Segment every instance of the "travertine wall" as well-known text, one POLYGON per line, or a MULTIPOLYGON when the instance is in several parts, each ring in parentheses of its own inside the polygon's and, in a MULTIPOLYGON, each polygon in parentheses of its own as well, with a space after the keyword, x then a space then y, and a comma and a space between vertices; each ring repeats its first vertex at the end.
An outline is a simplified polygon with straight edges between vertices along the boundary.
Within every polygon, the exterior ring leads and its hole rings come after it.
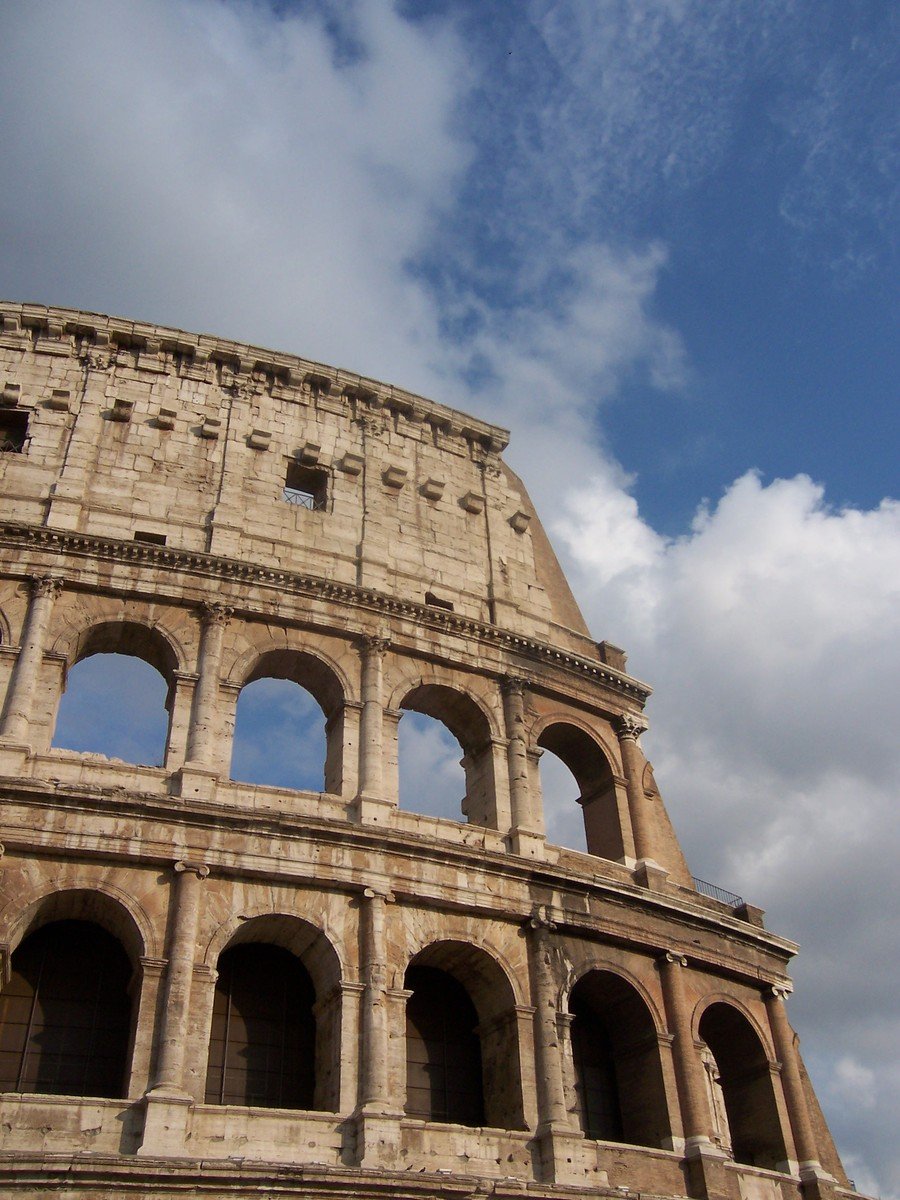
POLYGON ((521 485, 500 460, 505 432, 396 389, 261 349, 60 309, 0 307, 0 410, 28 415, 25 445, 0 452, 0 685, 5 696, 0 734, 0 947, 5 965, 28 934, 56 919, 92 920, 117 937, 132 963, 132 1033, 127 1082, 120 1100, 10 1093, 0 1097, 0 1177, 15 1194, 40 1196, 66 1176, 62 1194, 162 1196, 200 1188, 214 1196, 261 1191, 300 1196, 594 1195, 613 1189, 746 1200, 830 1193, 847 1185, 785 1020, 782 997, 792 945, 763 929, 760 911, 717 901, 696 891, 639 742, 648 688, 627 675, 621 650, 592 642, 521 485), (227 948, 253 941, 283 946, 304 963, 316 992, 315 1109, 302 1112, 205 1104, 204 1090, 217 962, 227 948), (467 989, 479 1017, 487 1127, 475 1129, 406 1116, 406 971, 411 962, 445 970, 467 989), (55 717, 69 668, 90 653, 138 654, 168 680, 170 721, 164 765, 149 768, 53 748, 55 717), (321 793, 240 784, 228 778, 236 699, 246 682, 269 674, 297 680, 316 697, 328 720, 328 750, 321 793), (611 997, 622 1021, 643 1032, 627 1049, 633 1145, 593 1141, 580 1128, 569 999, 583 980, 611 997), (443 719, 464 748, 467 794, 459 823, 397 809, 397 724, 410 707, 443 719), (700 1037, 705 1012, 738 1022, 753 1050, 738 1117, 772 1162, 734 1162, 722 1145, 700 1037), (567 760, 580 784, 591 855, 546 843, 537 762, 544 747, 567 760), (328 483, 322 512, 287 504, 281 494, 290 462, 314 463, 328 483))

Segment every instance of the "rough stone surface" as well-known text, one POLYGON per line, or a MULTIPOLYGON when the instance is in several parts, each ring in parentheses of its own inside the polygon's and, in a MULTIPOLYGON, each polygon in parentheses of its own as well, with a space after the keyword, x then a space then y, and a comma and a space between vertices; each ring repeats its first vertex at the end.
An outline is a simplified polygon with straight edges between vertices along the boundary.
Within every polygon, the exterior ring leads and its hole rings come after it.
POLYGON ((0 688, 6 698, 0 735, 0 948, 6 981, 16 947, 37 928, 61 918, 95 922, 117 937, 132 963, 132 1036, 121 1098, 0 1095, 0 1189, 5 1196, 105 1196, 542 1197, 637 1193, 757 1200, 846 1192, 846 1179, 794 1045, 776 1051, 778 1006, 794 945, 764 930, 761 912, 697 892, 639 742, 648 687, 627 675, 621 649, 592 641, 522 484, 503 462, 504 430, 369 379, 254 347, 65 309, 4 305, 0 314, 0 412, 26 414, 25 444, 0 452, 0 688), (297 1111, 204 1103, 216 967, 225 949, 249 942, 275 943, 300 958, 316 991, 315 1109, 297 1111), (54 723, 68 668, 90 653, 117 651, 142 656, 168 680, 170 724, 163 767, 146 767, 53 748, 54 723), (406 971, 412 960, 453 975, 477 1009, 487 1124, 474 1129, 406 1114, 406 971), (236 701, 242 685, 261 676, 292 677, 314 695, 327 715, 328 745, 321 793, 246 785, 228 779, 236 701), (441 718, 463 745, 467 794, 459 823, 397 809, 397 726, 409 708, 441 718), (629 1128, 645 1131, 625 1144, 585 1136, 569 999, 584 980, 602 996, 629 1128), (777 1143, 780 1163, 730 1147, 703 1043, 725 1012, 753 1047, 727 1115, 754 1145, 777 1143), (566 760, 580 785, 590 855, 547 844, 537 763, 544 748, 566 760), (311 472, 314 507, 287 502, 284 490, 293 463, 311 472))

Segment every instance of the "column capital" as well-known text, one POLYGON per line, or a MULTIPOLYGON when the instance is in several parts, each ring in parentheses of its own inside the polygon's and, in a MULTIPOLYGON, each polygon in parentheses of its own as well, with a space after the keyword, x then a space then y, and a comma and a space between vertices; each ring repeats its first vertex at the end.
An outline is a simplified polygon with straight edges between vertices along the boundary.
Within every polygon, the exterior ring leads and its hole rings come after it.
POLYGON ((174 870, 176 874, 187 873, 194 873, 198 879, 205 879, 209 874, 209 867, 204 864, 192 862, 185 860, 179 860, 174 863, 174 870))
POLYGON ((642 715, 630 713, 625 713, 615 717, 612 723, 615 732, 620 741, 631 740, 636 742, 643 732, 647 731, 648 723, 642 715))
POLYGON ((658 956, 656 961, 659 966, 664 966, 667 964, 674 964, 683 968, 687 966, 687 958, 683 955, 673 951, 666 951, 658 956))
POLYGON ((779 984, 773 984, 766 988, 763 994, 765 999, 774 999, 784 1001, 793 992, 793 985, 789 983, 783 983, 779 984))
POLYGON ((540 932, 551 932, 557 930, 557 924, 554 920, 545 906, 540 906, 534 910, 530 917, 524 923, 525 927, 540 932))
POLYGON ((362 653, 383 657, 385 653, 389 650, 391 643, 390 639, 384 635, 365 634, 360 637, 359 642, 359 648, 362 653))
POLYGON ((223 628, 227 626, 234 612, 233 607, 217 602, 203 602, 200 606, 200 615, 202 624, 206 627, 213 626, 223 628))
POLYGON ((33 576, 29 578, 29 586, 31 594, 34 598, 45 597, 56 597, 64 586, 64 580, 59 577, 48 576, 33 576))
POLYGON ((362 897, 367 900, 380 900, 386 903, 393 903, 395 899, 393 892, 389 890, 381 890, 368 886, 362 890, 362 897))
POLYGON ((529 684, 529 680, 525 677, 510 674, 506 674, 500 677, 500 684, 501 692, 505 695, 524 696, 529 684))

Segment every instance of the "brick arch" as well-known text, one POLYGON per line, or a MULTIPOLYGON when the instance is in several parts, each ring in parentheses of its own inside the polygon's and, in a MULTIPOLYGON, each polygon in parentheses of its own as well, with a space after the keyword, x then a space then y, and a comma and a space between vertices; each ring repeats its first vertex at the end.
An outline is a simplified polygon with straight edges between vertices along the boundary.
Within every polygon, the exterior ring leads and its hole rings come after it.
POLYGON ((105 881, 82 887, 70 886, 62 888, 48 884, 35 887, 0 911, 0 938, 7 942, 12 952, 24 938, 50 922, 62 920, 77 920, 93 922, 111 934, 122 944, 135 970, 139 969, 141 957, 158 957, 161 950, 148 915, 142 907, 124 890, 105 881))
POLYGON ((452 931, 446 931, 441 935, 425 938, 417 948, 410 951, 402 974, 413 964, 433 966, 446 971, 470 991, 481 1020, 488 1020, 512 1006, 522 1004, 521 990, 515 973, 506 958, 489 942, 482 940, 477 945, 460 937, 454 937, 452 931))
POLYGON ((88 657, 100 653, 121 654, 139 658, 158 671, 171 688, 176 671, 186 669, 186 655, 183 647, 173 633, 157 622, 151 624, 127 617, 99 615, 69 629, 54 640, 51 649, 65 658, 69 668, 88 657))
POLYGON ((235 659, 225 673, 226 682, 241 688, 261 678, 287 679, 299 684, 312 695, 328 718, 336 714, 353 692, 345 673, 332 657, 313 644, 296 645, 285 641, 270 641, 264 645, 252 645, 235 659))
POLYGON ((691 1016, 692 1033, 695 1040, 700 1040, 699 1027, 704 1014, 713 1004, 724 1004, 734 1009, 746 1020, 758 1039, 769 1061, 774 1062, 777 1057, 772 1044, 770 1031, 763 1025, 745 1002, 729 993, 723 991, 705 994, 696 1003, 691 1016))
POLYGON ((453 673, 436 669, 406 676, 394 687, 387 704, 387 708, 421 712, 443 722, 467 753, 481 749, 486 742, 503 736, 497 712, 493 710, 485 698, 470 687, 463 684, 453 673))
POLYGON ((570 968, 564 982, 558 990, 557 1003, 560 1011, 567 1011, 569 998, 575 986, 593 970, 618 977, 635 991, 648 1010, 656 1032, 661 1035, 667 1035, 668 1029, 662 1005, 638 976, 619 964, 612 964, 601 958, 591 958, 581 965, 570 968))
POLYGON ((608 732, 580 715, 563 709, 543 714, 531 723, 528 733, 530 748, 552 748, 545 744, 547 731, 557 726, 568 727, 582 735, 593 744, 606 761, 612 775, 616 778, 623 778, 623 771, 620 752, 617 741, 610 736, 608 732))
POLYGON ((204 964, 214 969, 221 954, 234 946, 261 942, 279 946, 291 952, 307 966, 320 999, 337 987, 346 976, 345 965, 336 947, 335 940, 327 931, 306 917, 297 914, 257 909, 248 914, 232 915, 215 930, 207 942, 202 959, 204 964))

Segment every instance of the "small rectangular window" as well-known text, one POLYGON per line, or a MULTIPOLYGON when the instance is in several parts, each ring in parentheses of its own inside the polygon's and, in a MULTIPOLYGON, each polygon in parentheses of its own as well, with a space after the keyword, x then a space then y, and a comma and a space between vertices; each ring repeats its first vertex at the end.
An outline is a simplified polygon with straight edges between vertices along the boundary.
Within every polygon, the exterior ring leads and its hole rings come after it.
POLYGON ((317 511, 324 511, 327 503, 327 494, 328 472, 320 468, 305 466, 295 461, 288 465, 283 493, 283 499, 289 503, 317 511))
POLYGON ((147 531, 134 531, 134 541, 162 546, 166 544, 166 535, 147 531))
POLYGON ((13 453, 19 453, 23 451, 28 429, 28 415, 26 411, 11 409, 13 410, 0 410, 0 452, 13 453))

